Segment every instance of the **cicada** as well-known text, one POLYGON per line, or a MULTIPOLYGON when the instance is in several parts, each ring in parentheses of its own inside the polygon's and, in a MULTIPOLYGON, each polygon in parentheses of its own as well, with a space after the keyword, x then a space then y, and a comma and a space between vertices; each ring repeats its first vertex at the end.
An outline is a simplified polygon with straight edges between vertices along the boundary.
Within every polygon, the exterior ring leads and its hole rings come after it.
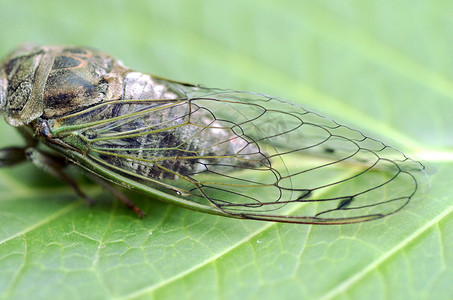
POLYGON ((3 149, 0 153, 0 166, 9 166, 27 160, 65 180, 82 197, 91 201, 65 169, 66 165, 76 165, 141 214, 140 210, 116 189, 110 183, 143 192, 149 197, 197 211, 236 218, 307 224, 342 224, 374 220, 395 213, 407 205, 419 189, 425 167, 394 148, 364 134, 292 103, 262 94, 204 87, 170 80, 132 70, 107 54, 88 48, 58 46, 23 46, 2 61, 0 81, 0 110, 5 116, 6 122, 20 130, 26 141, 26 146, 3 149))

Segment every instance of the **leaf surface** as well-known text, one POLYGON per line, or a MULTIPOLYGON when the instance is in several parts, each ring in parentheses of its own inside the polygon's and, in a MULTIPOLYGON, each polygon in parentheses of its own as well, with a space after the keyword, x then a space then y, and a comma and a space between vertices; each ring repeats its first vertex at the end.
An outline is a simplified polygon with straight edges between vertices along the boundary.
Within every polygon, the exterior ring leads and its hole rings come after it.
MULTIPOLYGON (((305 226, 230 219, 197 213, 154 201, 145 195, 128 194, 148 216, 141 221, 100 188, 81 178, 81 186, 98 201, 95 207, 89 207, 61 182, 27 164, 0 170, 0 298, 9 299, 39 298, 92 299, 176 299, 181 298, 304 299, 422 298, 449 299, 453 293, 453 191, 453 130, 453 58, 453 3, 449 1, 402 1, 390 4, 384 1, 263 1, 259 2, 203 0, 191 1, 58 1, 34 2, 1 0, 0 4, 1 56, 26 41, 42 44, 69 44, 93 46, 110 53, 132 68, 170 78, 215 87, 254 91, 286 98, 389 142, 416 158, 423 158, 435 172, 430 177, 431 186, 404 210, 385 219, 361 224, 337 226, 305 226)), ((0 127, 0 147, 22 144, 21 137, 2 120, 0 127)))

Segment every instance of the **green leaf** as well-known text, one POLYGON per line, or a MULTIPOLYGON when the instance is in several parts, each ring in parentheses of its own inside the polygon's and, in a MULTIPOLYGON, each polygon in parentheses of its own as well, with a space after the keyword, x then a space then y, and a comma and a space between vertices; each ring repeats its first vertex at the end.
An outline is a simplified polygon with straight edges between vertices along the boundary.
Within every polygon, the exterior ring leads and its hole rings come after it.
MULTIPOLYGON (((436 173, 430 176, 431 187, 401 212, 385 219, 361 224, 334 226, 293 225, 231 219, 201 214, 154 201, 145 195, 128 194, 148 216, 141 221, 100 188, 81 178, 82 188, 97 200, 96 207, 89 207, 61 182, 27 164, 0 170, 0 297, 7 299, 41 298, 90 299, 114 298, 129 299, 155 298, 162 299, 195 298, 313 299, 416 298, 449 299, 453 293, 453 206, 452 202, 453 110, 453 25, 451 1, 299 1, 241 1, 237 0, 147 1, 12 1, 0 0, 1 56, 21 43, 86 45, 104 50, 121 59, 128 67, 173 79, 211 86, 260 92, 285 98, 390 142, 415 157, 425 159, 436 173)), ((2 121, 0 127, 0 147, 22 144, 14 129, 2 121)))

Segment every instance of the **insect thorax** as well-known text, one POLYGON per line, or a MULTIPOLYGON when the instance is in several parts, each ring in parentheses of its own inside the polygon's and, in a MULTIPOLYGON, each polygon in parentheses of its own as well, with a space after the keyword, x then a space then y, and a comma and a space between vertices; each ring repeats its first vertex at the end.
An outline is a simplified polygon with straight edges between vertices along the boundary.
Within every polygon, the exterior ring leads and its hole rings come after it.
POLYGON ((108 55, 91 49, 74 47, 44 46, 25 46, 16 50, 2 62, 1 68, 0 97, 0 111, 6 112, 6 121, 13 126, 18 126, 27 124, 39 117, 49 119, 57 117, 106 101, 110 100, 152 96, 161 98, 166 90, 152 81, 151 77, 147 75, 147 80, 134 80, 139 76, 108 55), (125 90, 126 82, 132 81, 128 78, 134 78, 132 86, 125 90))

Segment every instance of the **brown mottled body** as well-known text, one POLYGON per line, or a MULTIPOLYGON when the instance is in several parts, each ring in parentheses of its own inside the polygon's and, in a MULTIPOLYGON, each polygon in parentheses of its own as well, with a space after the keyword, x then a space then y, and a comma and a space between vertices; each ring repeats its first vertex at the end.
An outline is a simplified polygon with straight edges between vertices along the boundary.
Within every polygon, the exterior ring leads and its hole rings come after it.
POLYGON ((9 101, 2 100, 7 114, 7 122, 14 126, 24 125, 29 123, 38 117, 53 118, 91 106, 104 101, 122 99, 162 99, 175 98, 175 94, 150 76, 130 70, 107 54, 86 48, 53 46, 26 46, 17 50, 3 61, 0 72, 4 74, 3 80, 7 79, 2 86, 3 92, 9 101))

